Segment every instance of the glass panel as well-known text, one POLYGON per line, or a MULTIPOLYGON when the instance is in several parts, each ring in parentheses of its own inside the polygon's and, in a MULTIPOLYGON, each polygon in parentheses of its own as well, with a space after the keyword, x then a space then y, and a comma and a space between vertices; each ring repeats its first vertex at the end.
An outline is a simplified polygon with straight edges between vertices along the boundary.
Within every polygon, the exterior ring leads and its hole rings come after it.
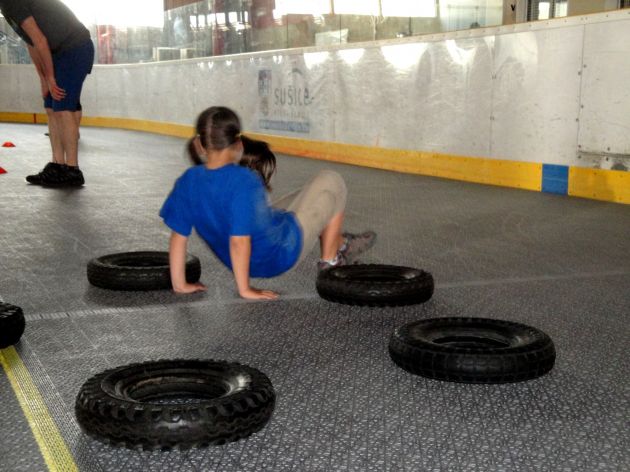
POLYGON ((381 0, 382 15, 386 17, 436 17, 437 13, 436 0, 418 0, 411 2, 408 0, 381 0))
POLYGON ((331 13, 331 0, 275 0, 275 4, 274 15, 280 16, 291 14, 299 14, 316 16, 320 16, 331 13))
POLYGON ((558 18, 559 17, 566 17, 568 13, 568 1, 566 0, 562 1, 556 0, 555 3, 554 13, 554 17, 558 18))
POLYGON ((452 31, 473 28, 492 26, 502 24, 503 18, 503 0, 489 0, 485 1, 473 0, 448 0, 440 4, 440 17, 443 31, 452 31))
MULTIPOLYGON (((63 0, 90 30, 96 46, 96 61, 103 64, 159 61, 290 48, 316 46, 323 47, 343 43, 377 40, 498 25, 503 21, 503 0, 202 0, 63 0)), ((528 0, 528 21, 602 11, 628 5, 628 0, 583 0, 528 0)), ((24 44, 0 16, 0 63, 30 63, 30 58, 24 44)))
POLYGON ((6 63, 13 64, 27 64, 31 62, 30 57, 24 44, 20 37, 16 34, 3 17, 0 17, 0 64, 6 63))
POLYGON ((380 13, 379 0, 363 0, 359 1, 355 0, 334 0, 334 14, 351 15, 378 16, 380 13))
POLYGON ((381 0, 382 19, 377 23, 376 39, 387 39, 398 38, 415 35, 432 33, 441 31, 441 27, 438 15, 437 5, 435 0, 417 0, 413 2, 406 0, 381 0))
MULTIPOLYGON (((568 0, 530 0, 528 6, 528 21, 545 20, 560 17, 564 17, 568 15, 568 8, 569 4, 568 0)), ((595 8, 595 11, 602 11, 602 8, 595 8)))

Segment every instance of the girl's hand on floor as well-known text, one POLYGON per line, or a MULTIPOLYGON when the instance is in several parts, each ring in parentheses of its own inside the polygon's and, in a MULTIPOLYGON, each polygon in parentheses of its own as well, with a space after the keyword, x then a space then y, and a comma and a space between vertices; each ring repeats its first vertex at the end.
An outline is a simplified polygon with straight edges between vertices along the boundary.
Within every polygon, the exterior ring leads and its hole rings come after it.
POLYGON ((188 294, 197 292, 206 291, 207 287, 203 284, 199 282, 191 284, 187 283, 180 287, 174 287, 173 289, 175 293, 182 294, 188 294))
POLYGON ((270 300, 277 299, 279 295, 276 292, 268 290, 262 290, 251 287, 239 293, 241 297, 246 299, 261 300, 270 300))

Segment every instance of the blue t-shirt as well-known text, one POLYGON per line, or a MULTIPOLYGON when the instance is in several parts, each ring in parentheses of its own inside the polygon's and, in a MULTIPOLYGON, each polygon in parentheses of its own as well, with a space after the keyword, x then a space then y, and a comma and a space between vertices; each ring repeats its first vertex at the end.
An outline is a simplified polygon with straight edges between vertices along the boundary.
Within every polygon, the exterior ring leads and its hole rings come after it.
POLYGON ((168 227, 183 236, 190 236, 193 227, 227 268, 232 269, 230 253, 230 236, 250 236, 252 248, 250 262, 250 277, 272 277, 287 271, 297 262, 302 246, 302 232, 294 214, 273 208, 268 205, 263 184, 258 174, 247 168, 232 164, 216 169, 208 169, 202 165, 190 168, 177 180, 173 189, 160 211, 160 215, 168 227))

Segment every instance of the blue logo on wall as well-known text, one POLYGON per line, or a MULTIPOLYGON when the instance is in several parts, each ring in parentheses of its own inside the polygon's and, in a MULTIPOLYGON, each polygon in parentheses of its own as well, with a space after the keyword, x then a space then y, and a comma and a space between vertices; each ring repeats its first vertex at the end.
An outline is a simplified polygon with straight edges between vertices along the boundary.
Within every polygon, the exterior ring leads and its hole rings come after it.
POLYGON ((263 118, 259 119, 259 129, 301 133, 310 133, 309 106, 314 102, 304 74, 299 68, 293 67, 283 80, 279 80, 274 85, 272 70, 266 69, 258 70, 258 82, 259 108, 263 118))

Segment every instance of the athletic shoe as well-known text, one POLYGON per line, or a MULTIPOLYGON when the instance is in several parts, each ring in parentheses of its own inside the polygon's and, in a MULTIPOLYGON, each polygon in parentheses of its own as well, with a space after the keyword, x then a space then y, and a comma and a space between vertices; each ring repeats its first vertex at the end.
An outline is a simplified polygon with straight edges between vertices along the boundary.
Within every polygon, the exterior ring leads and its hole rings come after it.
POLYGON ((85 182, 83 174, 79 167, 71 167, 67 166, 67 172, 69 181, 68 186, 78 187, 79 186, 83 186, 85 182))
POLYGON ((373 231, 366 231, 359 234, 343 233, 344 243, 339 251, 339 253, 343 255, 346 263, 351 263, 356 260, 357 257, 368 250, 374 245, 376 238, 376 233, 373 231))
POLYGON ((342 266, 347 264, 345 257, 342 253, 338 251, 336 256, 334 260, 330 261, 323 260, 319 260, 317 264, 319 272, 335 267, 342 266))
POLYGON ((37 174, 27 176, 26 179, 27 182, 34 185, 42 185, 42 181, 45 176, 49 178, 53 178, 64 173, 65 169, 65 165, 53 162, 49 162, 42 171, 37 174))
POLYGON ((85 183, 83 174, 79 168, 75 167, 64 166, 64 171, 53 175, 44 175, 41 180, 41 185, 47 187, 80 187, 85 183))

